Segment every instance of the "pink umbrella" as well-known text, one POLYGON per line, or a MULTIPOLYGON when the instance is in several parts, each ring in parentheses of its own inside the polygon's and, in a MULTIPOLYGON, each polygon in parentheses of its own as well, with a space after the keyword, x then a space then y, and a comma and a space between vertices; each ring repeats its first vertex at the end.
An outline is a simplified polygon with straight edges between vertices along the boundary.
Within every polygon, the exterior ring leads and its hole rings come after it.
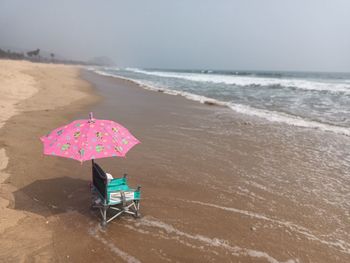
POLYGON ((75 159, 81 162, 88 160, 92 160, 100 158, 111 157, 124 157, 131 148, 140 142, 123 126, 111 120, 102 120, 94 119, 91 112, 89 119, 78 120, 74 121, 69 124, 56 129, 45 136, 40 138, 44 145, 44 154, 57 156, 75 159))

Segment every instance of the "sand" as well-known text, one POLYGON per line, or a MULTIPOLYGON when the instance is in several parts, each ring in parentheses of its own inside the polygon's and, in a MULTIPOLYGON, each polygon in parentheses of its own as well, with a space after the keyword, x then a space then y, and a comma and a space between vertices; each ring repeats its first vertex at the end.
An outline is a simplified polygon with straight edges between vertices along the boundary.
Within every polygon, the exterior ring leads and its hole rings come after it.
POLYGON ((4 124, 0 132, 1 153, 5 153, 1 165, 8 177, 0 187, 1 209, 0 258, 10 262, 26 261, 49 262, 310 262, 350 262, 350 243, 348 222, 350 207, 349 161, 346 149, 350 147, 349 137, 276 124, 234 113, 228 109, 212 105, 203 105, 181 97, 145 90, 129 81, 102 76, 72 67, 28 64, 28 70, 20 71, 34 78, 35 93, 14 106, 14 114, 4 124), (73 160, 43 156, 39 137, 50 130, 77 118, 86 117, 89 111, 93 111, 95 117, 116 120, 129 129, 142 143, 131 150, 125 158, 110 158, 97 161, 115 176, 128 172, 131 185, 142 184, 141 220, 126 216, 114 221, 105 229, 101 229, 96 212, 89 210, 90 199, 89 184, 91 172, 89 163, 80 164, 73 160), (58 89, 64 89, 59 96, 54 92, 58 89))
MULTIPOLYGON (((0 128, 14 116, 26 112, 43 111, 48 112, 53 109, 61 108, 77 102, 81 105, 93 101, 95 98, 87 94, 88 84, 78 78, 79 72, 79 68, 70 66, 43 64, 38 64, 21 61, 0 60, 0 128)), ((18 189, 13 185, 8 183, 7 180, 10 174, 5 171, 8 165, 9 159, 6 153, 6 148, 10 147, 8 137, 1 135, 0 144, 0 253, 0 258, 6 262, 39 261, 51 261, 53 258, 53 251, 49 248, 52 244, 52 232, 47 225, 47 218, 38 215, 27 211, 16 210, 11 207, 10 203, 14 201, 13 193, 18 189)), ((21 143, 23 136, 11 139, 17 140, 21 143)), ((18 122, 17 127, 24 132, 26 132, 18 122)), ((34 161, 27 155, 26 162, 34 161)))

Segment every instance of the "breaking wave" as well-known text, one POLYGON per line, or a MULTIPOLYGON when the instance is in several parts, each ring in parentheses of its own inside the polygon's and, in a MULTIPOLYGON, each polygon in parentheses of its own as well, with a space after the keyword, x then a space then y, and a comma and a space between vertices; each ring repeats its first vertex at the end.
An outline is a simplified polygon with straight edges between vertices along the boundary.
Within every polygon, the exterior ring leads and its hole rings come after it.
POLYGON ((340 92, 350 94, 350 84, 346 81, 339 83, 332 81, 325 82, 310 80, 288 78, 290 79, 260 77, 240 76, 234 75, 212 74, 189 73, 175 72, 152 71, 148 71, 140 69, 134 68, 126 68, 126 70, 147 75, 168 78, 174 78, 198 82, 207 82, 220 84, 221 83, 229 85, 246 86, 277 86, 300 89, 307 90, 323 91, 332 92, 340 92))
POLYGON ((116 75, 117 74, 108 73, 98 70, 93 71, 101 75, 115 77, 125 79, 135 83, 141 87, 150 90, 154 91, 161 92, 171 95, 179 95, 184 97, 190 100, 197 101, 204 104, 223 106, 229 107, 229 108, 238 113, 261 118, 273 122, 282 123, 298 127, 311 128, 323 131, 331 132, 342 135, 350 136, 350 130, 349 128, 333 125, 323 123, 284 113, 270 110, 262 109, 255 108, 247 105, 238 104, 230 102, 226 102, 187 92, 174 90, 165 88, 156 87, 148 83, 116 75))

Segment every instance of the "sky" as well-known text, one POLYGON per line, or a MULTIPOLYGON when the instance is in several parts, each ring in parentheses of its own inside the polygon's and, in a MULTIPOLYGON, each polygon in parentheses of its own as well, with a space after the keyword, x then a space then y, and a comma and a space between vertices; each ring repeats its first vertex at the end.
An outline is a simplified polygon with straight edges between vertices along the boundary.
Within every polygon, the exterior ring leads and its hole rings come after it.
POLYGON ((0 47, 12 47, 28 50, 37 48, 63 56, 70 59, 87 60, 97 56, 109 56, 118 66, 125 67, 187 69, 274 70, 327 71, 350 72, 350 0, 175 0, 120 0, 0 0, 0 47))

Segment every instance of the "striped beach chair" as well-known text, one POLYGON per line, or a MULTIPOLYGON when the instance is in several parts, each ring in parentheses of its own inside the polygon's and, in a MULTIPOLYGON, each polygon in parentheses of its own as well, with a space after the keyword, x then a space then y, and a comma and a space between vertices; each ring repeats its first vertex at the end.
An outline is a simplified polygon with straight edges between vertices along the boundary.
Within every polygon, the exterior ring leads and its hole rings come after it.
POLYGON ((123 178, 114 178, 109 174, 104 172, 102 168, 98 164, 93 161, 92 164, 92 176, 93 178, 91 186, 92 198, 92 208, 96 208, 99 209, 102 219, 102 226, 106 226, 111 221, 124 213, 132 215, 136 218, 140 217, 140 209, 141 187, 139 186, 135 189, 128 186, 126 173, 123 178))

